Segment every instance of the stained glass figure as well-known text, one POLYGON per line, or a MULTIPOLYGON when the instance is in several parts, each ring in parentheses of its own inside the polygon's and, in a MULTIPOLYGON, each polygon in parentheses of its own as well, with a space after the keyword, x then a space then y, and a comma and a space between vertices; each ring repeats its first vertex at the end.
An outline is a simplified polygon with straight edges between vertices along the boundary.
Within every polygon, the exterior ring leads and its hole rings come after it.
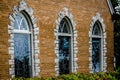
POLYGON ((60 36, 59 39, 59 73, 62 74, 68 74, 70 71, 70 37, 62 36, 60 36))
POLYGON ((14 25, 14 52, 15 68, 15 77, 24 77, 26 78, 31 77, 32 69, 31 53, 32 52, 31 49, 31 36, 30 32, 28 28, 28 24, 24 16, 20 13, 21 14, 18 14, 15 20, 14 25))
POLYGON ((99 72, 100 70, 100 59, 101 47, 101 43, 100 39, 94 38, 92 40, 92 68, 93 72, 99 72))

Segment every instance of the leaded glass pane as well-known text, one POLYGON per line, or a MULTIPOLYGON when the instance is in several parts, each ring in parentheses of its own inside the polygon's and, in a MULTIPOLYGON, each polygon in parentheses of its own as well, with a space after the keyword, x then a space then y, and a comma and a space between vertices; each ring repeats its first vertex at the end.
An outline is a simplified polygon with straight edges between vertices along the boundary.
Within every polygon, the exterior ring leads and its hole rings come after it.
POLYGON ((15 19, 14 26, 14 30, 19 30, 19 25, 17 24, 21 24, 17 21, 22 19, 21 16, 17 15, 15 19))
POLYGON ((99 72, 100 70, 100 61, 101 47, 101 40, 96 38, 93 38, 92 41, 92 68, 93 72, 99 72))
POLYGON ((15 62, 15 77, 30 77, 31 75, 30 76, 31 70, 31 63, 30 58, 31 60, 30 54, 31 56, 30 52, 31 54, 30 43, 30 35, 28 34, 14 34, 14 54, 15 58, 14 56, 15 62))
POLYGON ((70 71, 70 37, 65 37, 67 36, 62 37, 64 36, 59 36, 59 73, 62 74, 68 74, 70 71))
POLYGON ((100 37, 101 34, 100 27, 98 23, 96 22, 93 27, 92 35, 99 35, 100 37))
POLYGON ((28 26, 27 22, 25 18, 22 14, 19 13, 16 17, 15 19, 14 26, 14 30, 28 30, 28 26))
POLYGON ((60 22, 59 31, 61 33, 70 33, 70 30, 68 22, 64 19, 60 22))
POLYGON ((26 19, 23 19, 22 24, 21 22, 20 30, 28 30, 27 27, 28 25, 26 19))

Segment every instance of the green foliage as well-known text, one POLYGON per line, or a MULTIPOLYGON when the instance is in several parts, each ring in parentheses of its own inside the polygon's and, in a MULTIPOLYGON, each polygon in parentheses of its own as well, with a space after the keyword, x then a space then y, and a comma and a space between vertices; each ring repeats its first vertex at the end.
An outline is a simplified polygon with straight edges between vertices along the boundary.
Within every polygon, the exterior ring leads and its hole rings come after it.
POLYGON ((11 80, 44 80, 46 79, 40 78, 27 78, 17 77, 19 78, 14 78, 11 80))
POLYGON ((111 0, 113 7, 114 9, 117 5, 118 7, 118 0, 111 0))
POLYGON ((118 79, 120 79, 120 67, 119 68, 118 67, 114 73, 114 76, 118 79))
MULTIPOLYGON (((116 59, 116 68, 120 67, 120 60, 119 62, 120 54, 120 50, 119 52, 120 48, 120 44, 119 46, 120 42, 120 19, 119 18, 116 20, 114 20, 114 48, 115 46, 114 51, 116 59)), ((115 15, 116 13, 115 7, 118 6, 118 0, 111 0, 113 7, 115 11, 115 15)), ((119 5, 120 5, 120 4, 119 3, 119 5)))
POLYGON ((114 47, 116 48, 114 48, 116 60, 116 68, 120 67, 120 60, 119 62, 120 54, 120 50, 119 52, 120 48, 120 44, 119 46, 120 42, 120 20, 115 20, 114 23, 114 47))
POLYGON ((108 72, 104 73, 105 72, 93 73, 83 74, 79 73, 65 74, 58 77, 44 78, 20 78, 22 77, 18 78, 14 78, 11 80, 120 80, 120 68, 118 69, 117 70, 112 72, 108 72))
POLYGON ((78 76, 80 76, 76 73, 74 74, 70 74, 62 75, 58 77, 59 79, 68 80, 78 80, 78 76))

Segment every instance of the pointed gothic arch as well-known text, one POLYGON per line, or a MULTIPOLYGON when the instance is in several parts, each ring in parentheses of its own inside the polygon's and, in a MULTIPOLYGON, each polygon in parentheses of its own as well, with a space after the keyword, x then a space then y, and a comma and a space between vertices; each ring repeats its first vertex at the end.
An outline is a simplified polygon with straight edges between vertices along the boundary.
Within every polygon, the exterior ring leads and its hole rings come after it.
MULTIPOLYGON (((77 39, 76 41, 77 35, 77 31, 75 25, 76 27, 76 25, 73 19, 73 15, 69 12, 67 8, 62 8, 64 9, 60 11, 58 15, 59 16, 57 20, 56 21, 56 30, 55 28, 54 33, 56 37, 55 43, 56 43, 55 51, 56 57, 55 62, 56 66, 55 64, 56 77, 57 76, 61 74, 67 74, 67 73, 72 72, 76 72, 78 67, 77 62, 78 58, 77 57, 78 48, 77 47, 77 39), (60 50, 65 52, 67 53, 67 51, 62 50, 64 49, 61 50, 61 46, 60 43, 63 44, 65 44, 61 42, 63 41, 64 42, 66 41, 64 41, 65 39, 68 44, 70 45, 66 45, 70 47, 68 50, 67 48, 68 52, 68 54, 71 56, 66 55, 68 56, 70 60, 68 60, 68 64, 66 63, 64 64, 70 65, 65 68, 69 67, 68 68, 70 69, 66 70, 68 72, 66 73, 60 71, 63 69, 59 67, 61 67, 60 64, 62 64, 60 61, 63 57, 64 56, 60 57, 60 50), (61 26, 65 28, 61 29, 61 26), (70 49, 70 54, 69 52, 70 49)), ((66 56, 64 59, 65 61, 66 56)), ((63 55, 65 55, 64 53, 63 55)))
POLYGON ((107 65, 106 60, 107 59, 106 54, 107 50, 106 45, 107 44, 106 41, 106 36, 105 25, 102 18, 101 18, 99 13, 96 13, 96 17, 95 15, 92 19, 91 25, 90 23, 90 28, 89 35, 90 39, 89 43, 90 45, 89 50, 90 56, 89 58, 90 62, 89 66, 90 70, 90 73, 104 71, 104 72, 108 71, 106 69, 107 65))
MULTIPOLYGON (((26 2, 23 0, 21 0, 19 6, 14 6, 13 11, 13 13, 9 16, 10 22, 10 24, 8 26, 8 32, 10 36, 9 42, 10 44, 8 51, 9 50, 10 57, 11 55, 9 62, 10 67, 9 70, 9 75, 10 73, 11 77, 15 77, 15 59, 16 55, 15 54, 17 49, 16 49, 15 45, 16 45, 18 44, 14 41, 18 39, 15 38, 19 37, 20 40, 20 36, 17 35, 20 34, 25 34, 30 36, 27 41, 31 41, 27 43, 31 43, 29 44, 25 44, 28 45, 29 48, 31 48, 30 57, 31 57, 29 62, 30 62, 31 65, 32 63, 31 68, 32 72, 30 77, 38 76, 38 75, 40 71, 40 66, 39 68, 40 61, 38 57, 39 53, 39 49, 38 47, 39 41, 38 37, 39 33, 39 28, 37 26, 37 18, 34 17, 33 12, 34 12, 32 8, 28 6, 26 2), (19 25, 16 24, 16 23, 23 24, 27 26, 28 27, 23 26, 25 27, 21 27, 19 26, 19 29, 14 27, 19 25), (21 22, 17 21, 18 19, 19 21, 21 16, 22 17, 23 22, 21 22)), ((25 41, 24 39, 23 41, 25 41)))

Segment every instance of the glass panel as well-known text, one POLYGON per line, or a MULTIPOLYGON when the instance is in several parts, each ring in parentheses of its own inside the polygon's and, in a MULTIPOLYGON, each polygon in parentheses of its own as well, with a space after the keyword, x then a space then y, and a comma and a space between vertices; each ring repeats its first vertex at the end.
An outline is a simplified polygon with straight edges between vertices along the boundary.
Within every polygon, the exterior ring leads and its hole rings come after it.
POLYGON ((100 70, 100 59, 101 55, 100 57, 101 53, 101 40, 96 38, 93 38, 92 41, 92 68, 93 72, 99 72, 100 70))
POLYGON ((93 27, 92 35, 101 35, 101 33, 100 28, 98 23, 95 23, 93 27))
POLYGON ((15 77, 30 77, 31 69, 31 63, 30 58, 31 60, 30 55, 31 51, 30 46, 30 35, 28 34, 14 34, 14 52, 15 58, 14 56, 15 62, 15 77))
POLYGON ((24 18, 21 24, 20 29, 21 30, 28 30, 27 26, 28 28, 28 25, 26 19, 24 18))
POLYGON ((61 33, 70 33, 70 30, 69 25, 65 19, 64 19, 60 22, 59 31, 61 33))
POLYGON ((14 29, 17 30, 28 30, 28 26, 27 22, 25 18, 22 14, 18 14, 15 19, 14 25, 14 29))
POLYGON ((66 36, 62 37, 64 36, 59 36, 59 71, 60 75, 63 74, 68 74, 70 71, 70 53, 71 55, 70 50, 70 37, 64 37, 66 36))
POLYGON ((21 20, 21 16, 17 15, 15 19, 14 25, 14 29, 17 30, 19 30, 19 24, 21 24, 17 21, 21 20))

